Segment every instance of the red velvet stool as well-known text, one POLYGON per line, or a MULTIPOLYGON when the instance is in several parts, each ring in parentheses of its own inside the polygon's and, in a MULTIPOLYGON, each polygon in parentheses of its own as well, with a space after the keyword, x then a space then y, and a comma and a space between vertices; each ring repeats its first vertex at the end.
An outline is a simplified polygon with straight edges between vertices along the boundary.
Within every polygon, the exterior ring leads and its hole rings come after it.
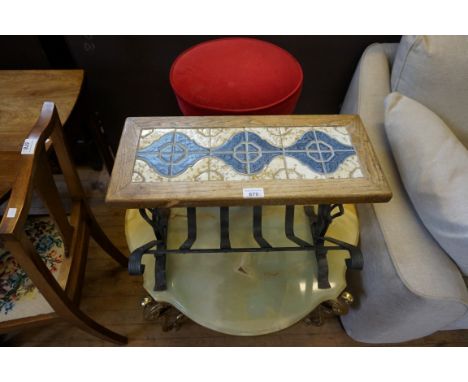
POLYGON ((249 38, 223 38, 209 41, 196 45, 180 54, 171 67, 170 76, 171 85, 176 95, 179 106, 184 115, 262 114, 291 114, 294 110, 302 88, 303 76, 301 67, 297 60, 289 53, 276 45, 260 40, 249 38))

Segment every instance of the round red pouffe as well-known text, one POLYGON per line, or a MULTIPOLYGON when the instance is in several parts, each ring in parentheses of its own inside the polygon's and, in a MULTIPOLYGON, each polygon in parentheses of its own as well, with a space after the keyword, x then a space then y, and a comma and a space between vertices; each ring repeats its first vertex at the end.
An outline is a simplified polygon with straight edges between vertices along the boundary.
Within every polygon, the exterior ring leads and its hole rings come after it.
POLYGON ((180 109, 184 115, 270 114, 292 114, 302 89, 303 75, 300 64, 290 53, 275 45, 261 40, 249 38, 222 38, 208 41, 194 46, 180 54, 171 67, 170 76, 170 82, 176 96, 180 109))

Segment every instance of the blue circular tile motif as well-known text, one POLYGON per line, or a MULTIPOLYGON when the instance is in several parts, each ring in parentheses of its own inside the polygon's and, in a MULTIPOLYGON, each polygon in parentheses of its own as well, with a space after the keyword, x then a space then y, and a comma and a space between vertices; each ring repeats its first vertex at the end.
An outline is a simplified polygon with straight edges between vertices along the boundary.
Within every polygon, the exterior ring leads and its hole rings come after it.
POLYGON ((250 175, 262 171, 276 157, 280 155, 288 156, 296 159, 314 171, 325 174, 334 172, 343 162, 347 158, 356 153, 353 147, 343 144, 321 131, 312 130, 305 133, 293 144, 287 147, 277 147, 272 145, 253 132, 243 132, 237 133, 220 146, 209 148, 200 145, 180 131, 168 133, 156 140, 146 147, 137 151, 137 158, 143 160, 162 176, 169 177, 180 175, 201 159, 211 157, 220 159, 240 173, 250 175))
POLYGON ((182 161, 187 155, 187 148, 182 145, 183 144, 177 143, 167 143, 159 149, 159 155, 162 161, 172 164, 176 164, 182 161))
POLYGON ((335 155, 334 150, 332 146, 322 141, 313 141, 306 146, 307 156, 313 160, 320 163, 327 162, 331 160, 335 155))
POLYGON ((241 143, 234 147, 234 152, 233 156, 238 160, 243 163, 252 163, 258 160, 262 156, 262 151, 260 147, 254 143, 241 142, 241 143))

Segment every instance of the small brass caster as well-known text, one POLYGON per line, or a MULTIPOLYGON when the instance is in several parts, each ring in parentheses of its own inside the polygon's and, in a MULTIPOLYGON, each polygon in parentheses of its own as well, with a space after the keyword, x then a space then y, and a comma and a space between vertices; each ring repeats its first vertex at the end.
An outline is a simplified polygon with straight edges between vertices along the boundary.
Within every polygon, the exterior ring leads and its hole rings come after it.
POLYGON ((143 316, 145 320, 152 321, 157 320, 167 312, 171 308, 170 304, 158 302, 154 300, 150 297, 146 297, 142 300, 141 305, 143 308, 143 316))
POLYGON ((153 301, 152 298, 148 297, 146 297, 142 299, 141 304, 141 305, 143 308, 153 301))
POLYGON ((304 323, 309 326, 313 325, 319 327, 317 326, 322 326, 324 323, 324 319, 323 315, 321 311, 321 306, 319 306, 313 311, 304 319, 304 323))
POLYGON ((162 330, 165 332, 172 330, 178 331, 185 320, 186 316, 184 314, 180 313, 171 321, 170 321, 168 317, 162 325, 162 330))
POLYGON ((339 296, 339 300, 341 300, 348 305, 351 305, 354 301, 354 297, 349 292, 345 291, 339 296))
POLYGON ((331 309, 331 313, 334 315, 339 316, 344 315, 348 313, 349 309, 348 305, 338 300, 330 300, 325 303, 331 309))
POLYGON ((172 330, 179 330, 182 324, 185 320, 186 316, 180 312, 171 305, 164 302, 160 302, 156 301, 150 297, 146 297, 141 300, 141 305, 143 308, 143 316, 145 320, 151 321, 155 321, 161 325, 163 331, 166 332, 172 330))
POLYGON ((326 318, 345 315, 349 312, 349 306, 353 303, 354 299, 350 292, 345 291, 335 300, 330 300, 326 301, 321 304, 315 309, 303 320, 306 325, 322 326, 326 318))

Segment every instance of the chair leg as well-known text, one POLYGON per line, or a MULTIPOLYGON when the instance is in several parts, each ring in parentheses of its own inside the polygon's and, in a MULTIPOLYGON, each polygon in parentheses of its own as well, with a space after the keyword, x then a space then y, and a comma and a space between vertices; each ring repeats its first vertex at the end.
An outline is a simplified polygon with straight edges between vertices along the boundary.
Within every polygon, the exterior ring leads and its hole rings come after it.
POLYGON ((37 255, 30 241, 25 234, 21 232, 20 237, 6 237, 5 246, 12 253, 29 276, 33 282, 54 310, 57 315, 87 332, 93 335, 108 341, 119 344, 123 344, 127 343, 127 338, 110 330, 96 322, 87 315, 75 304, 70 300, 64 291, 55 279, 41 258, 37 255))
POLYGON ((104 250, 116 261, 122 266, 126 268, 128 265, 128 258, 120 252, 110 240, 104 232, 98 223, 96 219, 89 206, 84 202, 87 216, 87 223, 88 221, 91 236, 101 247, 104 250))
POLYGON ((48 162, 48 160, 45 152, 42 151, 40 160, 38 162, 35 179, 36 183, 36 188, 42 200, 48 209, 51 215, 57 224, 61 232, 65 246, 66 255, 68 255, 70 249, 73 233, 73 228, 69 222, 64 208, 48 162))

